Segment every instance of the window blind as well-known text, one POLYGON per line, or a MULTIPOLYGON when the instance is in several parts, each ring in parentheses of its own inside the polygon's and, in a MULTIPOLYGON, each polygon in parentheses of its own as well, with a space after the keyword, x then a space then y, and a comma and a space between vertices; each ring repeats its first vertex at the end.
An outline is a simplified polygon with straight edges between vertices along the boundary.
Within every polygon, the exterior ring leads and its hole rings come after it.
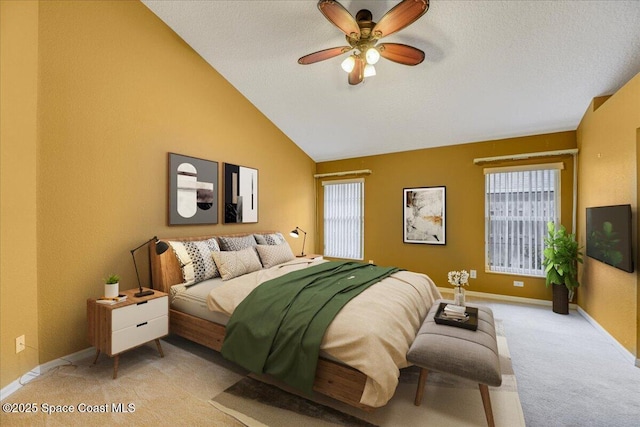
POLYGON ((330 257, 363 260, 364 224, 364 179, 358 179, 354 180, 326 181, 322 183, 324 190, 324 255, 330 257))
POLYGON ((562 163, 557 164, 525 166, 510 168, 494 168, 485 170, 485 234, 486 270, 490 271, 533 276, 544 276, 543 258, 544 240, 547 234, 547 225, 548 221, 559 222, 560 214, 560 171, 562 163))

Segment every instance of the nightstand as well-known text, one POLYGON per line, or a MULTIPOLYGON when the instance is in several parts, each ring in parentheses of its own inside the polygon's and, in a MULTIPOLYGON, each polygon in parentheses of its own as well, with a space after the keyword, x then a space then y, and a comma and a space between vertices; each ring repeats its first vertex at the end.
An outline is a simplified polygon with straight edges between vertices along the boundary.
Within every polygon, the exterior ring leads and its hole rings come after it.
POLYGON ((153 295, 138 297, 133 296, 140 290, 138 288, 120 292, 128 297, 125 301, 111 305, 97 303, 95 297, 87 300, 88 337, 90 344, 96 347, 96 355, 93 363, 96 363, 101 352, 105 353, 109 356, 114 358, 114 366, 113 379, 117 378, 117 373, 120 354, 128 350, 154 340, 161 357, 164 357, 159 339, 167 335, 169 330, 168 314, 169 304, 167 294, 156 290, 153 295))

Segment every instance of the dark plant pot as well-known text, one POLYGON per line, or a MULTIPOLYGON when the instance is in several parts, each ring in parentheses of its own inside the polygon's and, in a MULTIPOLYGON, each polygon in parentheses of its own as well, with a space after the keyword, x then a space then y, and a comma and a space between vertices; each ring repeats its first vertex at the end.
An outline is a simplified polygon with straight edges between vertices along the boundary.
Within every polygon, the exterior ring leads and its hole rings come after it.
POLYGON ((568 296, 569 292, 567 287, 563 284, 559 285, 557 284, 553 284, 553 312, 560 314, 569 314, 569 301, 568 296))

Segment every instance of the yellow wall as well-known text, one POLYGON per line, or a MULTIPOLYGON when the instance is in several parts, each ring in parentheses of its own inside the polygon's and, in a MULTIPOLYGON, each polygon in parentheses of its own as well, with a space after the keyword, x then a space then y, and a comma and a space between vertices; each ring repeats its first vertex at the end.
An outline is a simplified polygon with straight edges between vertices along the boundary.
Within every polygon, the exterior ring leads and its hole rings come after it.
MULTIPOLYGON (((2 2, 2 108, 2 388, 36 365, 86 348, 86 299, 103 294, 102 276, 119 272, 123 290, 137 286, 130 250, 156 234, 161 237, 232 233, 265 230, 289 231, 295 227, 311 228, 314 220, 314 181, 315 163, 148 9, 140 2, 41 2, 28 8, 29 15, 22 19, 13 2, 2 2), (245 225, 167 226, 168 151, 215 161, 238 164, 259 169, 259 223, 245 225), (31 363, 21 365, 13 351, 13 339, 21 332, 34 347, 22 353, 31 363), (5 42, 12 53, 25 48, 30 60, 13 64, 10 75, 5 73, 5 42), (5 95, 22 117, 12 128, 5 126, 5 95), (5 181, 5 162, 10 163, 16 177, 10 182, 5 181), (24 207, 5 218, 5 208, 19 202, 24 207), (39 77, 37 120, 35 127, 36 69, 39 77), (4 90, 17 84, 25 88, 21 95, 4 90), (12 234, 5 233, 6 222, 19 225, 12 234), (5 247, 10 247, 14 254, 5 259, 5 247), (5 272, 5 263, 13 261, 14 267, 5 272), (13 133, 5 141, 5 128, 13 133)), ((145 250, 137 252, 143 285, 149 281, 145 250)), ((299 252, 301 241, 291 239, 292 249, 299 252)), ((314 247, 314 237, 310 232, 307 245, 314 247)))
MULTIPOLYGON (((578 233, 580 244, 585 245, 585 216, 587 207, 620 204, 631 204, 634 220, 637 224, 638 195, 637 191, 638 143, 638 130, 640 126, 640 73, 610 98, 596 98, 584 116, 577 131, 579 153, 579 174, 578 233)), ((638 262, 637 239, 634 239, 635 273, 628 273, 586 257, 581 270, 582 285, 578 300, 580 306, 637 358, 639 337, 638 330, 638 262)))
MULTIPOLYGON (((483 167, 516 164, 563 161, 565 168, 561 173, 562 197, 562 224, 571 229, 573 166, 572 157, 534 159, 533 161, 505 162, 482 166, 474 165, 474 158, 565 149, 576 147, 575 131, 549 134, 475 143, 335 161, 318 163, 318 173, 370 169, 374 172, 365 178, 365 261, 372 260, 379 265, 394 265, 428 274, 438 286, 447 287, 447 271, 462 269, 477 269, 478 277, 470 281, 469 290, 482 292, 541 299, 551 299, 551 289, 546 288, 544 279, 484 272, 484 182, 483 167), (446 186, 446 245, 410 244, 403 243, 403 187, 446 186), (524 287, 513 287, 513 280, 523 280, 524 287)), ((322 243, 322 186, 318 186, 318 240, 322 243)))
POLYGON ((36 366, 38 362, 37 353, 30 348, 18 354, 15 353, 15 338, 25 333, 27 345, 36 349, 38 340, 37 281, 38 275, 35 267, 37 251, 36 232, 36 188, 37 108, 38 3, 32 2, 13 2, 1 1, 0 6, 0 136, 0 333, 1 386, 5 385, 36 366))

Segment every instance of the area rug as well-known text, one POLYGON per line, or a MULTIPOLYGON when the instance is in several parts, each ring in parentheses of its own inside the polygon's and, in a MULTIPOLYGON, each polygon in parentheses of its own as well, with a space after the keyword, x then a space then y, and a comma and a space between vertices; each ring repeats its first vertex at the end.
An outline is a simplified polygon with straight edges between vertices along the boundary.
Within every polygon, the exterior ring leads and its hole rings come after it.
MULTIPOLYGON (((275 426, 417 426, 487 426, 480 393, 476 383, 448 375, 429 373, 421 407, 416 407, 413 403, 420 371, 415 366, 401 370, 398 388, 388 404, 371 412, 365 412, 317 394, 310 398, 298 395, 294 391, 263 377, 247 376, 211 399, 212 405, 250 427, 275 426)), ((523 414, 509 352, 501 321, 495 320, 503 382, 500 387, 489 387, 496 426, 514 427, 525 425, 523 414)))
POLYGON ((0 414, 0 426, 50 426, 59 427, 97 425, 154 426, 209 425, 219 427, 239 427, 243 424, 207 403, 210 396, 221 392, 244 377, 223 367, 223 361, 201 358, 163 340, 164 359, 159 356, 154 342, 131 350, 121 355, 117 379, 113 379, 113 360, 101 355, 97 364, 93 364, 93 354, 87 358, 52 369, 29 382, 2 401, 3 410, 0 414))

